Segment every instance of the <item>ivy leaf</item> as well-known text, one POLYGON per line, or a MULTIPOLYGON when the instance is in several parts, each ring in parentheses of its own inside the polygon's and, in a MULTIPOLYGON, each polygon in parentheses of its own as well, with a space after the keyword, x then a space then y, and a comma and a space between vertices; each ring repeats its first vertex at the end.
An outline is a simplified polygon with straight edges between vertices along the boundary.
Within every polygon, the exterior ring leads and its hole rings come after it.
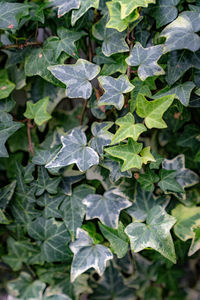
POLYGON ((191 93, 195 86, 195 85, 193 82, 189 81, 182 84, 178 85, 175 87, 167 91, 162 91, 162 90, 158 93, 153 96, 153 99, 155 99, 168 95, 174 95, 175 93, 175 99, 178 99, 184 106, 188 106, 189 104, 190 97, 191 93))
POLYGON ((130 207, 126 210, 129 215, 135 220, 139 222, 143 222, 145 221, 150 210, 156 206, 160 206, 160 207, 164 208, 168 205, 169 201, 170 198, 165 196, 163 197, 155 197, 153 193, 148 192, 142 189, 138 186, 136 186, 134 193, 133 202, 131 207, 130 207))
POLYGON ((8 225, 10 222, 6 216, 2 209, 0 209, 0 224, 8 225))
POLYGON ((155 162, 155 160, 152 154, 151 155, 150 146, 147 147, 143 148, 141 152, 140 153, 140 154, 142 158, 142 163, 147 164, 149 162, 155 162))
POLYGON ((130 138, 131 138, 135 141, 137 141, 141 133, 145 132, 147 130, 145 126, 142 124, 141 123, 135 124, 135 119, 133 115, 130 112, 125 115, 125 116, 118 119, 117 120, 115 123, 116 124, 120 126, 120 127, 115 134, 112 140, 111 146, 112 145, 118 143, 124 140, 129 137, 130 138))
POLYGON ((149 3, 154 3, 157 1, 155 0, 114 0, 112 1, 120 3, 121 7, 121 19, 123 19, 130 15, 136 8, 141 7, 147 7, 149 3))
POLYGON ((146 224, 142 223, 135 222, 130 224, 126 227, 125 232, 130 238, 131 248, 134 252, 138 252, 146 248, 152 248, 168 259, 174 263, 176 263, 176 257, 172 238, 170 232, 170 230, 176 222, 175 218, 167 214, 164 209, 159 206, 154 206, 149 212, 146 219, 146 224))
POLYGON ((52 3, 52 6, 57 7, 58 7, 58 16, 59 18, 67 13, 73 9, 79 9, 81 1, 82 0, 68 0, 67 2, 64 0, 49 0, 50 3, 52 3))
POLYGON ((173 191, 174 192, 181 193, 183 192, 183 188, 180 185, 176 180, 176 171, 174 170, 169 170, 161 169, 159 173, 160 179, 158 186, 165 192, 173 191))
POLYGON ((164 157, 158 153, 154 151, 152 151, 153 155, 155 159, 155 162, 151 162, 149 166, 151 170, 152 169, 159 169, 160 166, 164 159, 164 157))
POLYGON ((142 148, 142 144, 140 143, 138 143, 133 140, 129 138, 128 143, 108 148, 105 149, 105 153, 106 152, 112 156, 122 159, 124 162, 122 166, 122 172, 126 171, 132 168, 136 168, 141 169, 142 165, 142 157, 138 155, 141 152, 142 148))
POLYGON ((149 10, 150 15, 152 15, 156 20, 156 27, 159 28, 171 22, 176 18, 178 14, 178 10, 176 7, 180 1, 181 0, 157 0, 157 2, 154 6, 153 4, 149 10))
POLYGON ((193 229, 192 231, 193 226, 197 225, 199 221, 200 217, 200 207, 195 206, 189 207, 187 207, 181 204, 179 204, 173 209, 171 213, 177 220, 177 222, 174 227, 174 232, 182 241, 186 241, 193 238, 193 229))
POLYGON ((124 232, 124 227, 122 223, 120 221, 118 229, 114 229, 104 225, 99 222, 99 227, 101 231, 105 238, 109 241, 114 252, 117 256, 119 258, 121 258, 125 256, 128 250, 128 238, 124 232))
POLYGON ((49 176, 47 170, 43 167, 39 167, 38 170, 38 176, 37 181, 32 184, 36 187, 36 196, 40 196, 41 195, 46 191, 51 194, 56 194, 57 192, 58 186, 61 180, 62 179, 58 177, 52 178, 49 176))
POLYGON ((32 163, 38 165, 44 165, 51 161, 53 159, 60 149, 61 148, 60 145, 57 145, 52 148, 48 149, 44 149, 36 148, 34 152, 34 155, 32 159, 32 163))
MULTIPOLYGON (((36 48, 31 50, 29 56, 28 54, 25 60, 25 75, 28 76, 33 76, 38 75, 49 82, 50 82, 59 86, 62 84, 56 79, 54 77, 48 69, 48 67, 54 65, 58 64, 58 62, 55 56, 56 51, 58 42, 58 38, 56 37, 51 37, 45 40, 42 48, 36 48)), ((62 57, 61 64, 63 59, 62 57)))
POLYGON ((58 208, 63 200, 64 200, 64 195, 58 195, 52 196, 48 193, 43 194, 41 197, 37 199, 37 203, 39 206, 44 208, 43 211, 43 217, 47 219, 50 218, 61 218, 61 214, 59 213, 58 208))
MULTIPOLYGON (((163 161, 162 166, 164 169, 169 170, 175 170, 176 172, 176 180, 183 189, 183 190, 188 187, 192 186, 198 183, 199 181, 199 176, 194 172, 186 168, 185 167, 185 158, 184 154, 181 154, 170 160, 166 159, 163 161)), ((184 193, 178 193, 174 194, 181 200, 187 199, 186 198, 186 194, 184 193)))
POLYGON ((95 245, 93 239, 89 237, 88 233, 82 229, 78 228, 77 230, 76 241, 70 244, 70 248, 74 254, 74 257, 72 262, 71 271, 71 281, 73 282, 79 275, 83 273, 87 270, 91 268, 93 268, 97 271, 100 276, 102 275, 106 267, 106 262, 111 259, 113 258, 113 256, 111 252, 108 248, 104 246, 99 244, 95 245))
POLYGON ((139 14, 137 10, 135 10, 125 18, 121 19, 120 17, 121 13, 121 8, 119 3, 118 2, 110 1, 106 3, 109 11, 110 19, 108 23, 106 25, 107 28, 112 28, 117 30, 120 32, 124 31, 129 25, 129 23, 131 23, 135 21, 139 18, 139 14))
POLYGON ((187 148, 188 147, 195 149, 196 147, 198 150, 199 144, 198 139, 200 134, 199 127, 193 124, 187 124, 189 125, 184 126, 184 130, 180 138, 178 139, 177 144, 179 146, 187 148))
POLYGON ((5 70, 0 70, 0 99, 2 99, 7 98, 14 89, 15 88, 15 84, 8 79, 8 75, 6 70, 4 69, 5 70))
POLYGON ((129 81, 127 76, 125 75, 121 75, 116 79, 110 76, 102 76, 98 77, 98 80, 105 92, 98 102, 99 107, 100 106, 105 105, 113 105, 119 110, 121 110, 124 104, 124 98, 123 94, 132 91, 134 87, 129 81))
POLYGON ((77 228, 81 227, 86 210, 86 208, 83 204, 83 199, 89 195, 90 194, 94 193, 95 190, 91 186, 82 184, 75 188, 74 189, 71 196, 66 196, 65 199, 60 207, 60 212, 62 216, 64 222, 70 233, 72 237, 72 240, 74 240, 76 234, 77 228))
POLYGON ((154 183, 158 182, 159 181, 159 177, 155 174, 155 172, 148 168, 147 168, 145 173, 144 174, 140 174, 138 179, 137 180, 140 184, 143 189, 150 192, 153 192, 155 188, 154 183))
POLYGON ((137 98, 137 113, 139 117, 145 118, 145 123, 146 125, 149 129, 154 128, 166 128, 167 126, 165 122, 162 118, 162 117, 164 113, 170 106, 173 103, 174 99, 174 95, 165 96, 155 100, 151 101, 146 100, 146 98, 141 94, 139 94, 137 98))
POLYGON ((86 220, 97 218, 103 223, 103 224, 113 228, 118 228, 118 222, 121 209, 122 210, 130 206, 131 206, 131 202, 128 201, 126 196, 118 189, 112 189, 110 190, 105 192, 103 196, 101 195, 96 194, 92 195, 88 195, 83 201, 83 204, 87 205, 86 220))
POLYGON ((80 129, 82 128, 75 128, 69 132, 66 136, 61 136, 62 148, 57 154, 45 167, 48 168, 58 168, 70 165, 71 164, 76 163, 80 171, 84 172, 88 169, 93 165, 95 165, 99 163, 99 158, 97 153, 91 148, 86 146, 87 142, 85 133, 80 129))
POLYGON ((66 261, 70 255, 67 253, 67 245, 70 241, 70 236, 68 231, 63 223, 64 222, 59 222, 52 218, 48 219, 42 217, 38 217, 33 221, 28 224, 28 234, 36 240, 41 242, 41 248, 42 254, 47 262, 53 262, 66 261))
POLYGON ((15 190, 16 185, 16 181, 13 181, 13 182, 7 185, 0 189, 0 209, 5 209, 12 197, 15 190))
POLYGON ((24 115, 27 119, 34 119, 35 123, 39 126, 40 126, 46 122, 50 119, 51 119, 51 115, 47 112, 47 109, 49 101, 49 97, 46 97, 35 103, 33 103, 30 101, 27 102, 26 105, 27 106, 24 115))
POLYGON ((1 1, 0 6, 0 28, 3 29, 16 29, 18 26, 19 20, 23 17, 29 14, 29 5, 20 3, 16 3, 4 2, 1 1))
POLYGON ((200 248, 200 228, 199 223, 198 225, 193 227, 193 237, 192 241, 188 254, 190 256, 197 252, 200 248))
POLYGON ((118 162, 108 158, 104 158, 104 159, 101 163, 102 166, 110 171, 109 177, 111 182, 115 182, 121 178, 122 177, 126 177, 130 178, 132 177, 132 173, 129 171, 121 172, 121 164, 118 162))
POLYGON ((71 23, 73 27, 79 18, 80 19, 90 8, 93 8, 98 9, 99 5, 99 0, 81 0, 81 4, 79 9, 78 10, 74 10, 73 9, 72 14, 71 23))
POLYGON ((126 60, 127 64, 131 66, 139 66, 138 71, 138 75, 140 79, 144 81, 147 78, 151 76, 157 75, 161 75, 165 74, 164 70, 159 66, 157 62, 162 55, 163 53, 163 47, 160 45, 150 47, 146 48, 143 48, 141 44, 137 42, 133 48, 131 52, 129 57, 126 60))
POLYGON ((112 262, 111 261, 109 265, 106 269, 102 278, 98 281, 98 285, 94 290, 93 294, 90 295, 90 300, 94 300, 103 299, 107 300, 112 298, 118 300, 126 299, 127 300, 131 300, 135 299, 136 290, 135 289, 128 286, 123 277, 118 269, 114 267, 112 262))
POLYGON ((164 47, 164 51, 165 53, 171 51, 181 49, 186 49, 190 50, 194 52, 198 50, 200 47, 200 38, 197 33, 200 29, 200 14, 199 12, 189 11, 184 11, 179 15, 177 19, 165 27, 163 31, 161 33, 161 37, 166 37, 166 39, 164 47))
POLYGON ((5 144, 8 138, 12 135, 19 129, 23 126, 23 124, 18 122, 13 122, 12 120, 12 116, 8 114, 1 113, 0 118, 0 157, 7 157, 9 156, 5 146, 5 144))
POLYGON ((118 31, 114 29, 110 29, 105 27, 108 17, 107 15, 104 15, 97 23, 93 25, 92 29, 92 33, 94 37, 98 40, 103 41, 102 47, 102 51, 105 56, 111 56, 112 54, 124 52, 128 52, 129 48, 126 42, 125 43, 126 32, 118 32, 118 31))
POLYGON ((91 130, 94 137, 90 140, 90 146, 101 156, 103 155, 103 151, 104 147, 109 145, 111 142, 113 135, 112 133, 108 131, 113 124, 113 122, 104 122, 100 123, 94 122, 92 125, 91 130))
POLYGON ((76 63, 77 64, 67 65, 59 65, 53 66, 48 68, 54 76, 62 82, 67 86, 66 93, 66 95, 70 98, 82 98, 86 99, 90 98, 90 97, 92 93, 92 86, 90 82, 88 81, 90 81, 96 77, 100 71, 100 67, 83 59, 78 59, 76 63))
POLYGON ((78 58, 78 55, 75 43, 78 40, 84 35, 86 35, 86 33, 82 31, 76 32, 78 31, 70 30, 69 30, 63 27, 59 27, 58 30, 58 35, 60 39, 57 44, 56 54, 56 59, 59 57, 62 52, 64 52, 73 57, 78 58))
POLYGON ((65 195, 69 195, 68 196, 72 195, 72 186, 73 184, 78 182, 85 178, 84 174, 83 174, 79 171, 74 170, 70 170, 66 172, 68 173, 64 173, 62 177, 61 185, 60 186, 65 195))
POLYGON ((199 51, 195 52, 193 52, 186 50, 182 50, 184 51, 173 51, 169 53, 169 56, 167 64, 168 66, 166 79, 169 85, 171 85, 175 83, 186 71, 193 67, 199 69, 200 69, 199 51))

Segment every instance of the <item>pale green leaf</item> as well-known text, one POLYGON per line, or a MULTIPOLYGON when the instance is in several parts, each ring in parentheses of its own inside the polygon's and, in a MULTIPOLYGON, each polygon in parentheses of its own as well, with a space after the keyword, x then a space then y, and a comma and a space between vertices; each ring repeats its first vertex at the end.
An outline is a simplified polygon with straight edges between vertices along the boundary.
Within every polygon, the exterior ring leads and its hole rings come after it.
POLYGON ((144 249, 148 248, 152 248, 157 251, 162 255, 174 263, 176 263, 176 257, 172 238, 170 232, 170 230, 176 222, 176 219, 165 212, 163 208, 159 206, 154 206, 149 212, 146 219, 146 224, 142 223, 135 222, 130 224, 126 227, 125 232, 130 238, 131 248, 134 252, 138 252, 144 249))
POLYGON ((187 49, 193 51, 193 52, 197 51, 200 47, 200 38, 197 33, 200 29, 200 12, 188 11, 184 11, 179 15, 177 19, 165 27, 163 31, 161 33, 161 37, 165 37, 166 39, 164 47, 164 51, 165 53, 171 51, 181 49, 187 49))
POLYGON ((152 155, 150 150, 150 146, 143 148, 141 152, 140 153, 140 154, 142 158, 142 163, 147 164, 149 162, 155 162, 155 159, 153 155, 152 155))
POLYGON ((26 105, 27 106, 24 115, 27 119, 33 119, 38 126, 40 126, 42 125, 50 119, 51 119, 51 115, 47 112, 47 109, 49 101, 49 97, 46 97, 35 103, 33 103, 30 101, 27 102, 26 105))
POLYGON ((87 146, 86 147, 87 142, 85 133, 80 129, 82 128, 75 128, 69 132, 66 136, 61 136, 62 147, 61 149, 56 155, 45 167, 48 168, 59 168, 70 165, 71 164, 76 163, 80 171, 84 172, 88 169, 93 165, 95 165, 99 163, 99 158, 97 153, 91 148, 87 146))
POLYGON ((119 110, 121 110, 124 104, 124 98, 123 94, 127 93, 133 90, 134 86, 130 83, 127 76, 126 75, 122 75, 117 78, 116 79, 110 76, 102 76, 98 77, 98 80, 105 92, 98 102, 99 107, 100 106, 105 105, 113 105, 119 110))
POLYGON ((93 239, 89 237, 88 233, 82 229, 78 228, 80 229, 77 229, 76 241, 70 244, 70 248, 74 254, 74 258, 73 259, 71 269, 71 280, 72 282, 80 275, 86 271, 91 268, 93 268, 97 271, 100 276, 103 275, 104 269, 105 271, 107 261, 113 258, 113 256, 111 252, 108 248, 104 246, 99 244, 95 245, 93 239))
POLYGON ((129 137, 130 138, 131 138, 135 141, 137 141, 141 133, 145 132, 147 130, 145 126, 142 124, 141 123, 135 124, 135 119, 133 115, 130 112, 125 115, 125 116, 118 119, 117 120, 115 123, 116 124, 120 127, 115 134, 112 140, 112 145, 116 143, 118 143, 124 140, 129 137))
POLYGON ((53 66, 48 68, 55 77, 65 84, 67 88, 66 91, 66 95, 70 98, 82 98, 86 99, 90 98, 90 97, 92 93, 92 86, 90 82, 93 79, 97 76, 100 71, 100 67, 83 59, 78 59, 80 60, 77 60, 76 64, 60 65, 53 66))
POLYGON ((154 3, 157 1, 155 0, 113 0, 113 2, 117 2, 120 3, 121 7, 121 19, 123 19, 130 15, 136 8, 141 7, 147 7, 149 3, 154 3))
POLYGON ((79 9, 81 1, 82 0, 67 0, 69 1, 63 0, 49 0, 49 1, 53 7, 57 7, 58 9, 58 16, 59 18, 73 9, 79 9))
POLYGON ((126 60, 127 64, 131 66, 139 66, 138 69, 138 75, 140 79, 144 81, 147 78, 151 76, 157 75, 161 75, 165 74, 164 70, 159 66, 157 62, 162 55, 163 53, 163 49, 162 45, 159 45, 146 48, 143 48, 141 44, 137 42, 133 48, 130 54, 130 55, 126 60))
POLYGON ((141 94, 139 94, 137 98, 137 113, 140 117, 145 118, 145 123, 146 125, 149 129, 154 128, 166 128, 167 126, 165 122, 162 118, 162 117, 164 113, 170 106, 173 103, 174 99, 174 95, 165 96, 155 100, 151 101, 146 100, 146 98, 141 94))
POLYGON ((174 227, 174 233, 183 241, 194 238, 193 237, 193 232, 192 227, 198 223, 200 218, 200 207, 195 206, 189 207, 187 207, 181 204, 178 204, 172 211, 172 216, 174 216, 176 218, 177 222, 174 227))
POLYGON ((8 75, 6 70, 4 69, 5 70, 0 70, 0 99, 2 99, 7 98, 14 89, 15 88, 15 84, 8 79, 8 75))
POLYGON ((21 18, 29 14, 29 5, 25 3, 13 3, 1 1, 0 6, 0 28, 3 29, 16 29, 21 18))
POLYGON ((122 166, 122 172, 126 171, 132 168, 136 168, 141 169, 142 165, 142 157, 138 155, 141 152, 142 148, 142 144, 136 142, 130 138, 129 139, 127 144, 122 144, 117 146, 106 148, 105 151, 106 152, 112 156, 119 158, 124 161, 123 165, 122 166))
POLYGON ((99 5, 99 0, 81 0, 80 8, 72 11, 72 14, 71 23, 73 27, 79 18, 80 19, 90 8, 94 8, 98 9, 99 5))

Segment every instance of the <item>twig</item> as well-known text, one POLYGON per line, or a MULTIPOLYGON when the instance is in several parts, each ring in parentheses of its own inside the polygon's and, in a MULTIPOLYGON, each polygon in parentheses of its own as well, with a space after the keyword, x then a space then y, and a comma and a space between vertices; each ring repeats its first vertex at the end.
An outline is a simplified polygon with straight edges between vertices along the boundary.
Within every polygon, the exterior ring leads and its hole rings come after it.
POLYGON ((31 133, 31 129, 35 127, 31 124, 31 120, 29 119, 27 122, 27 132, 29 145, 28 147, 29 151, 33 157, 34 154, 34 148, 32 142, 31 133))
POLYGON ((40 46, 43 44, 40 42, 26 42, 22 44, 16 44, 4 45, 0 47, 2 49, 8 49, 15 48, 22 49, 29 46, 40 46))
POLYGON ((85 99, 82 110, 80 117, 80 125, 83 125, 83 121, 85 113, 87 107, 88 99, 86 101, 85 99))
MULTIPOLYGON (((133 48, 134 43, 135 39, 134 35, 134 31, 130 32, 130 30, 128 26, 127 41, 129 45, 129 55, 130 55, 133 48)), ((130 81, 131 77, 132 72, 133 73, 131 69, 131 67, 129 64, 127 67, 127 76, 130 81)), ((129 94, 127 94, 125 98, 125 102, 124 106, 126 107, 128 106, 129 94)))

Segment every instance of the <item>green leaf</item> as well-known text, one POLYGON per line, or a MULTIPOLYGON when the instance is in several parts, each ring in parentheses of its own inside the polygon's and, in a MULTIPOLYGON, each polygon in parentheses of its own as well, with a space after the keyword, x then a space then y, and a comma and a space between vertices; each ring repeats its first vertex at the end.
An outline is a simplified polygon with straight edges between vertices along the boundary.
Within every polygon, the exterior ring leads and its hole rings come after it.
POLYGON ((84 173, 83 175, 80 171, 72 170, 68 170, 67 173, 64 173, 62 179, 61 183, 61 187, 65 195, 72 195, 72 186, 73 184, 78 182, 85 178, 84 173))
POLYGON ((64 52, 73 57, 77 58, 79 57, 75 43, 78 40, 84 35, 86 35, 86 33, 82 31, 76 32, 78 31, 70 30, 69 30, 63 27, 59 27, 58 30, 58 35, 60 39, 57 44, 56 54, 55 54, 57 59, 63 51, 64 52))
POLYGON ((109 12, 110 19, 106 25, 107 28, 112 28, 117 30, 120 32, 124 31, 129 25, 129 23, 131 23, 135 21, 139 18, 139 14, 137 10, 135 10, 125 18, 121 19, 120 17, 121 13, 121 8, 119 3, 118 2, 110 1, 106 3, 108 8, 109 12))
POLYGON ((198 225, 193 227, 193 237, 192 241, 188 254, 190 256, 197 252, 200 248, 200 228, 199 223, 198 225))
POLYGON ((121 258, 125 256, 128 250, 128 238, 124 232, 124 227, 122 223, 120 221, 118 229, 114 229, 104 225, 99 222, 98 224, 101 231, 105 238, 109 241, 114 252, 117 256, 119 258, 121 258))
POLYGON ((178 5, 180 1, 181 0, 157 0, 157 2, 156 4, 151 6, 149 10, 149 14, 153 16, 156 20, 156 27, 159 28, 171 22, 176 18, 178 14, 178 10, 176 7, 176 5, 178 5))
POLYGON ((120 3, 121 7, 121 19, 123 19, 130 15, 136 8, 141 7, 147 7, 149 3, 154 3, 157 1, 155 0, 113 0, 113 2, 117 2, 120 3))
POLYGON ((179 204, 173 209, 171 213, 177 220, 177 222, 174 227, 174 233, 183 241, 193 238, 193 232, 192 227, 197 224, 198 224, 200 217, 200 207, 195 206, 189 207, 187 207, 181 204, 179 204))
POLYGON ((47 219, 50 218, 61 218, 61 213, 57 210, 64 199, 65 196, 60 194, 56 195, 53 196, 48 193, 46 193, 37 199, 37 204, 41 207, 43 207, 43 217, 47 219))
POLYGON ((109 300, 113 298, 113 299, 124 300, 131 300, 135 299, 136 295, 136 291, 135 289, 128 286, 127 283, 121 273, 116 267, 114 269, 113 263, 110 263, 108 267, 106 269, 103 276, 98 282, 98 286, 94 288, 94 292, 90 296, 90 300, 98 300, 102 299, 109 300))
POLYGON ((97 23, 93 25, 92 29, 92 33, 94 37, 98 40, 103 41, 102 47, 102 51, 105 56, 111 56, 112 54, 124 52, 128 52, 129 48, 126 42, 125 43, 126 32, 118 32, 117 30, 113 29, 106 28, 106 23, 108 19, 108 15, 104 15, 97 23))
POLYGON ((126 177, 130 178, 132 177, 132 173, 129 171, 121 172, 121 166, 120 162, 115 161, 109 158, 104 158, 104 160, 99 163, 102 165, 102 166, 110 171, 109 178, 111 182, 115 182, 119 180, 122 177, 126 177))
POLYGON ((169 53, 169 57, 167 62, 168 66, 167 71, 167 75, 166 79, 169 85, 171 85, 175 83, 186 71, 193 67, 199 69, 200 69, 199 51, 195 52, 193 52, 186 50, 182 50, 184 51, 173 51, 169 53))
POLYGON ((155 162, 151 162, 149 166, 151 170, 152 169, 159 169, 160 165, 164 159, 164 157, 158 153, 154 151, 152 151, 153 155, 155 159, 155 162))
POLYGON ((10 222, 7 218, 5 214, 1 208, 0 211, 0 224, 2 224, 6 225, 10 223, 10 222))
POLYGON ((146 219, 148 214, 152 208, 159 205, 159 206, 164 208, 168 205, 169 201, 170 198, 168 196, 160 197, 155 197, 153 193, 148 192, 136 185, 133 197, 133 202, 131 207, 130 207, 126 210, 129 215, 135 220, 139 222, 144 222, 146 219))
POLYGON ((17 29, 20 19, 25 16, 28 15, 29 11, 29 5, 20 3, 13 3, 1 1, 0 6, 0 28, 3 29, 17 29))
POLYGON ((126 60, 127 64, 131 66, 139 66, 138 71, 138 75, 140 79, 144 81, 147 78, 151 76, 157 75, 161 75, 165 74, 164 70, 159 66, 157 62, 162 55, 163 53, 163 49, 162 45, 159 45, 146 48, 143 48, 141 44, 137 42, 133 48, 131 52, 129 57, 126 60))
POLYGON ((134 252, 138 252, 146 248, 152 248, 168 259, 174 263, 176 263, 176 257, 172 238, 170 232, 170 230, 176 222, 175 218, 167 214, 164 209, 159 206, 154 206, 149 212, 146 220, 146 224, 142 223, 135 222, 130 224, 126 227, 125 232, 130 238, 131 248, 134 252))
POLYGON ((184 106, 188 106, 189 104, 190 97, 191 93, 195 86, 195 85, 193 82, 189 81, 182 84, 178 85, 175 87, 167 91, 164 90, 166 89, 160 91, 151 98, 155 99, 168 95, 174 95, 175 93, 175 99, 178 99, 184 106))
POLYGON ((15 88, 15 84, 8 79, 8 75, 6 70, 4 69, 5 70, 0 70, 0 99, 2 99, 7 98, 14 89, 15 88))
POLYGON ((108 131, 113 124, 113 122, 105 122, 99 123, 95 122, 92 124, 91 131, 94 137, 90 140, 90 146, 101 156, 103 155, 103 151, 104 147, 109 145, 111 142, 113 135, 112 133, 108 131))
POLYGON ((137 180, 140 184, 143 189, 150 192, 153 192, 155 188, 154 183, 158 182, 159 181, 159 177, 155 174, 155 172, 151 170, 148 167, 146 171, 144 174, 139 174, 139 178, 137 180))
POLYGON ((121 75, 116 79, 110 76, 102 76, 98 77, 98 80, 105 92, 98 102, 99 107, 100 106, 105 105, 113 105, 119 110, 121 110, 124 104, 124 98, 123 94, 132 91, 134 87, 129 81, 127 76, 125 75, 121 75))
POLYGON ((162 118, 162 117, 164 113, 170 106, 173 102, 174 98, 174 95, 165 96, 160 98, 153 101, 149 101, 141 94, 139 94, 137 98, 137 113, 140 117, 145 118, 145 123, 148 128, 166 128, 167 126, 165 122, 162 118))
POLYGON ((102 275, 106 267, 106 262, 109 260, 113 258, 113 256, 110 250, 106 247, 102 245, 94 245, 94 243, 93 239, 89 237, 88 233, 82 229, 78 228, 80 229, 77 229, 76 241, 70 244, 70 248, 74 254, 74 257, 72 262, 71 271, 71 281, 73 282, 79 275, 83 273, 87 270, 91 268, 93 268, 97 271, 100 276, 102 275))
POLYGON ((178 137, 177 145, 183 147, 187 148, 188 147, 193 149, 197 148, 197 150, 199 146, 199 142, 198 140, 200 135, 200 131, 198 127, 193 124, 189 124, 185 126, 184 125, 184 130, 179 139, 178 137))
POLYGON ((100 67, 83 59, 78 59, 80 60, 77 60, 76 64, 69 65, 59 65, 53 66, 48 68, 54 76, 62 82, 67 86, 66 93, 66 95, 70 98, 82 98, 86 99, 90 98, 90 97, 92 93, 92 86, 90 82, 93 79, 97 76, 100 71, 100 67))
MULTIPOLYGON (((58 64, 58 62, 56 58, 56 52, 58 41, 59 41, 57 37, 51 37, 45 40, 42 48, 37 48, 31 49, 30 54, 26 56, 25 63, 25 75, 28 76, 33 76, 38 75, 49 82, 50 82, 59 86, 62 84, 56 79, 55 78, 48 69, 49 66, 52 66, 58 64)), ((63 60, 63 58, 62 57, 61 64, 63 60)))
POLYGON ((12 117, 12 116, 6 113, 2 113, 1 111, 0 118, 0 157, 7 157, 9 156, 5 146, 5 144, 8 138, 12 135, 19 129, 23 126, 23 124, 18 122, 13 122, 12 117))
POLYGON ((88 195, 83 201, 83 204, 86 205, 87 209, 86 214, 86 220, 95 219, 93 218, 98 218, 103 224, 113 228, 118 228, 118 224, 120 212, 131 205, 131 203, 123 193, 118 189, 112 189, 107 191, 106 191, 103 196, 101 195, 96 194, 92 195, 88 195))
POLYGON ((149 162, 155 162, 155 160, 153 156, 150 151, 150 146, 143 148, 141 152, 140 153, 140 154, 142 158, 142 163, 147 164, 149 162))
POLYGON ((77 11, 77 9, 72 11, 72 14, 71 23, 73 27, 79 18, 80 19, 90 8, 94 8, 98 9, 99 5, 99 0, 81 0, 81 4, 79 9, 77 11))
MULTIPOLYGON (((176 180, 178 183, 183 189, 183 190, 188 187, 190 187, 198 183, 199 181, 199 176, 194 172, 186 168, 185 167, 185 156, 182 154, 181 154, 170 160, 166 159, 165 159, 162 164, 163 168, 167 170, 175 170, 176 172, 176 180)), ((177 199, 184 200, 186 199, 186 194, 184 193, 176 193, 175 196, 179 198, 177 199)))
POLYGON ((112 140, 112 144, 118 143, 124 140, 129 137, 130 138, 131 138, 135 141, 137 141, 141 133, 145 132, 147 130, 145 126, 142 124, 141 123, 135 124, 135 119, 133 115, 130 112, 125 115, 125 116, 118 119, 117 120, 115 123, 116 124, 120 127, 115 134, 112 140))
POLYGON ((70 255, 67 253, 67 245, 70 241, 70 236, 68 231, 63 222, 59 222, 52 218, 48 219, 44 219, 43 217, 39 217, 33 221, 28 224, 28 234, 34 239, 41 242, 41 248, 42 254, 47 262, 53 262, 66 261, 70 255))
POLYGON ((15 190, 16 185, 16 181, 13 181, 13 182, 7 185, 0 189, 0 207, 1 209, 5 209, 7 206, 12 197, 15 190))
POLYGON ((61 136, 62 148, 57 154, 45 167, 48 168, 58 168, 70 165, 71 164, 76 163, 80 171, 84 172, 88 169, 93 165, 95 165, 99 163, 99 158, 97 153, 91 148, 86 146, 87 142, 85 133, 79 128, 75 128, 69 132, 66 136, 61 136))
POLYGON ((65 198, 63 202, 60 207, 60 212, 62 216, 64 222, 70 233, 72 237, 72 240, 74 240, 76 233, 77 228, 81 227, 86 210, 86 208, 83 203, 83 199, 89 195, 95 192, 95 190, 92 186, 82 184, 75 188, 74 189, 71 196, 65 196, 65 198))
POLYGON ((159 173, 160 179, 158 186, 165 192, 173 191, 174 192, 181 193, 183 192, 183 188, 181 186, 176 180, 176 171, 174 170, 169 170, 161 169, 159 173))
POLYGON ((122 159, 124 162, 121 169, 122 171, 123 172, 128 170, 132 168, 136 168, 141 169, 142 165, 142 157, 138 155, 141 152, 142 148, 142 144, 140 143, 138 143, 133 140, 129 138, 128 142, 129 143, 107 148, 104 151, 112 156, 122 159))
POLYGON ((79 9, 81 1, 82 0, 68 0, 67 2, 64 0, 50 0, 48 1, 53 4, 50 4, 55 7, 58 7, 58 16, 59 18, 67 13, 73 9, 79 9))
POLYGON ((49 101, 49 97, 46 97, 35 103, 33 103, 30 101, 27 102, 26 105, 27 106, 24 115, 27 119, 34 119, 35 123, 39 126, 43 125, 46 122, 50 119, 51 119, 51 115, 47 112, 47 109, 49 101))
POLYGON ((51 194, 56 194, 57 192, 58 186, 61 180, 61 178, 60 177, 56 177, 52 178, 50 177, 47 171, 44 167, 38 167, 38 176, 37 181, 34 181, 33 186, 35 186, 36 190, 36 196, 40 196, 41 195, 46 191, 51 194))
POLYGON ((200 38, 197 33, 200 29, 200 14, 199 12, 189 11, 184 11, 179 15, 177 19, 165 27, 164 29, 161 33, 161 37, 165 37, 166 39, 164 47, 164 51, 165 53, 171 51, 181 49, 186 49, 190 50, 194 52, 198 50, 200 47, 200 38))

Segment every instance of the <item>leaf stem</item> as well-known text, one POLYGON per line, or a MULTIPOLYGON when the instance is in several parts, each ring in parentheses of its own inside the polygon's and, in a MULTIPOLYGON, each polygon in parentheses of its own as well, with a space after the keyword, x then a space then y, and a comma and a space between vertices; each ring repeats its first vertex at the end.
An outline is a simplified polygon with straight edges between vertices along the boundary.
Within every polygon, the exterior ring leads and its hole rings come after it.
POLYGON ((22 49, 29 46, 40 46, 43 44, 40 42, 34 41, 36 42, 26 42, 22 44, 16 44, 4 45, 0 47, 0 49, 8 49, 15 48, 22 49))
POLYGON ((29 151, 32 156, 34 155, 34 149, 31 136, 31 129, 35 127, 31 124, 31 120, 29 119, 28 118, 27 125, 27 129, 28 141, 29 145, 28 147, 29 151))

